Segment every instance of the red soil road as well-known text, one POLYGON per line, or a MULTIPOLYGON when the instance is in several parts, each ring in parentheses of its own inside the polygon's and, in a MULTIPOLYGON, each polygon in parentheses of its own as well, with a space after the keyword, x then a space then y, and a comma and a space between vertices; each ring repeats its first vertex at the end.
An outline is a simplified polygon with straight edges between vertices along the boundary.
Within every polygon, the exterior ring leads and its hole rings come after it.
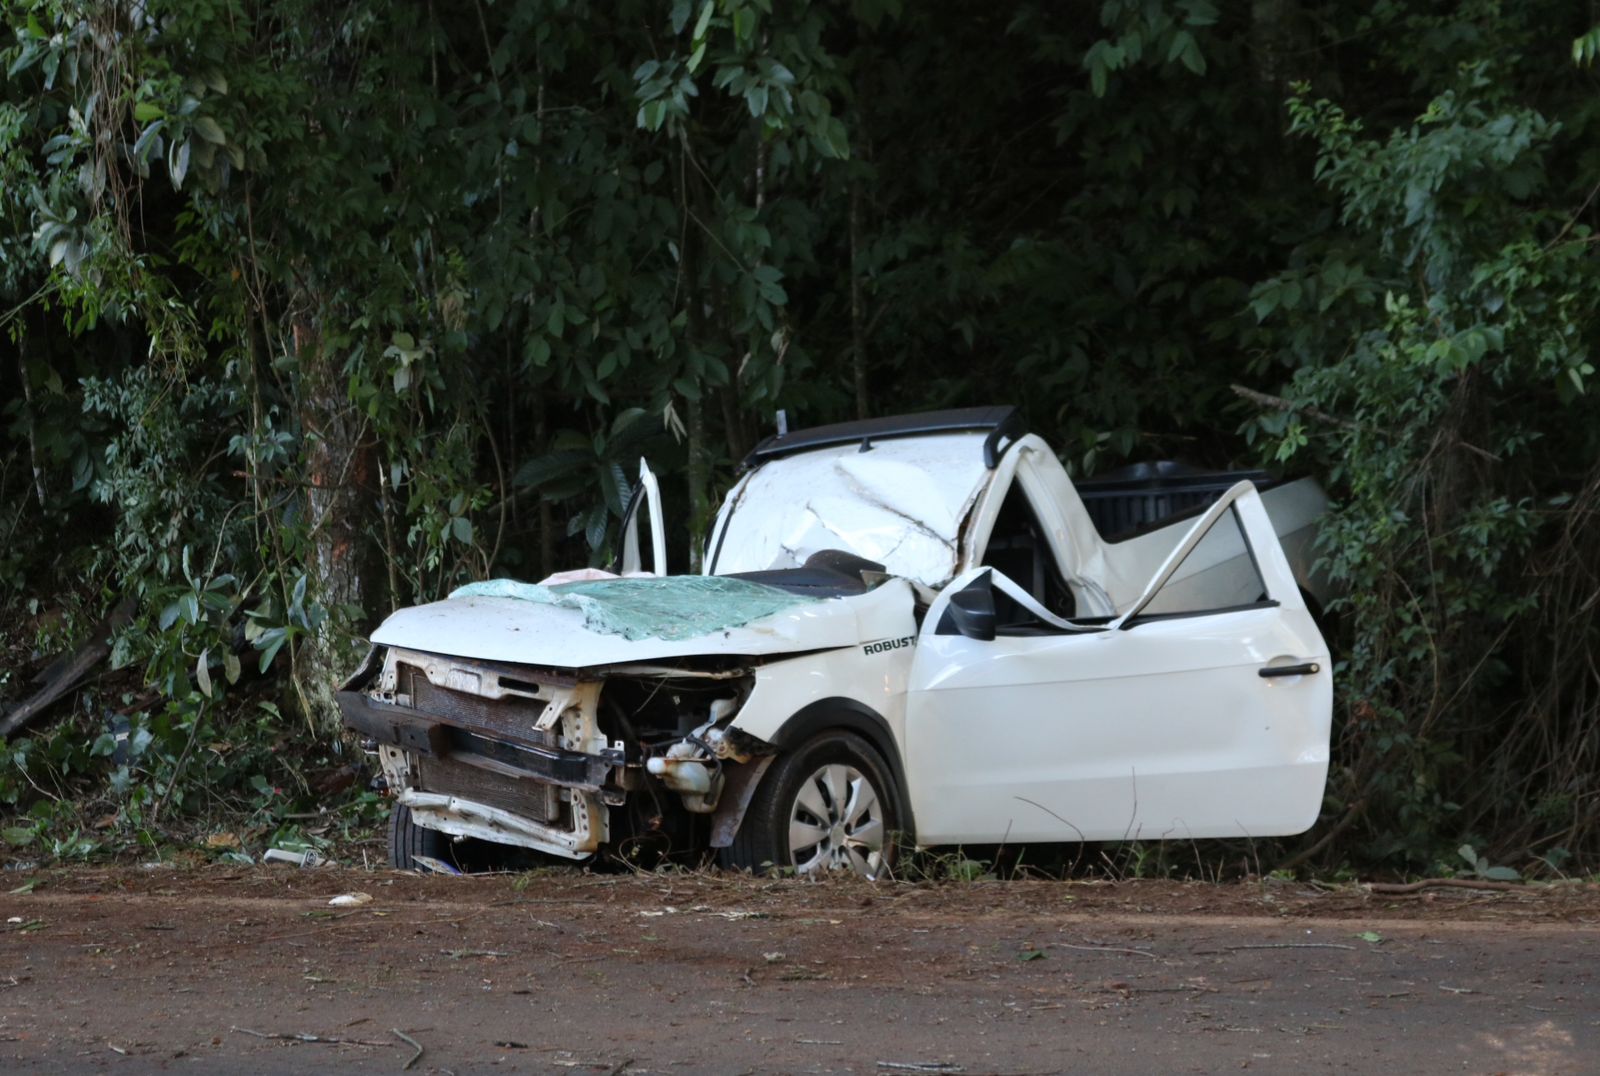
POLYGON ((983 882, 945 885, 873 885, 845 878, 813 883, 688 874, 602 877, 578 873, 456 879, 354 870, 197 869, 71 870, 8 874, 0 891, 34 881, 32 892, 0 895, 0 1069, 7 1072, 399 1072, 421 1045, 412 1073, 1067 1073, 1267 1071, 1600 1073, 1600 888, 1579 885, 1525 893, 1433 892, 1397 897, 1285 884, 983 882), (329 897, 357 890, 375 899, 354 909, 328 907, 329 897), (331 1044, 257 1035, 353 1039, 331 1044))

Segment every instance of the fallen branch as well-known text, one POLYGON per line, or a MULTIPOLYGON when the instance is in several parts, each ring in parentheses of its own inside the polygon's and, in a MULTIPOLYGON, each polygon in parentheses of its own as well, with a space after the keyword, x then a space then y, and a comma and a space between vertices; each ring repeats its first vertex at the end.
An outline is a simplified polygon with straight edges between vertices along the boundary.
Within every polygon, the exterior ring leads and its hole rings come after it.
POLYGON ((18 366, 23 391, 24 401, 23 411, 25 435, 28 443, 33 478, 40 508, 44 510, 47 506, 47 499, 37 442, 37 433, 34 412, 34 404, 29 373, 23 359, 23 351, 20 347, 17 354, 18 366))
POLYGON ((1429 888, 1459 888, 1475 890, 1520 891, 1529 889, 1525 883, 1452 878, 1429 878, 1410 883, 1368 883, 1365 888, 1374 893, 1391 894, 1401 894, 1414 893, 1429 888))
POLYGON ((1329 949, 1354 951, 1357 947, 1350 945, 1338 943, 1260 943, 1256 944, 1233 945, 1224 947, 1227 951, 1254 950, 1307 949, 1329 949))
POLYGON ((394 1045, 386 1041, 363 1040, 323 1036, 304 1033, 268 1033, 237 1026, 231 1026, 230 1031, 259 1038, 318 1044, 332 1044, 355 1045, 370 1047, 388 1047, 394 1045))
POLYGON ((1504 462, 1502 457, 1486 450, 1457 438, 1455 443, 1462 448, 1492 462, 1499 463, 1504 462))
POLYGON ((1158 959, 1153 953, 1137 949, 1102 946, 1087 946, 1056 942, 1049 942, 1050 946, 1070 949, 1080 951, 1137 955, 1153 959, 1158 959))
POLYGON ((1277 870, 1291 870, 1319 854, 1356 821, 1360 818, 1366 809, 1368 800, 1363 796, 1352 803, 1342 817, 1313 844, 1277 865, 1277 870))
POLYGON ((473 957, 506 957, 512 955, 511 952, 485 949, 460 949, 456 950, 440 949, 440 954, 458 960, 473 957))
POLYGON ((0 740, 9 737, 79 685, 90 672, 110 655, 110 635, 130 621, 135 604, 131 597, 118 604, 96 628, 89 641, 69 658, 60 659, 46 671, 51 674, 49 681, 33 696, 9 710, 0 709, 0 740))
POLYGON ((1326 413, 1315 407, 1303 406, 1283 397, 1267 394, 1233 383, 1230 388, 1236 395, 1266 408, 1288 412, 1298 412, 1314 420, 1347 429, 1357 429, 1357 423, 1326 413))
POLYGON ((414 1048, 415 1052, 411 1058, 402 1066, 402 1071, 408 1071, 423 1056, 424 1050, 423 1046, 414 1039, 397 1029, 392 1028, 390 1032, 414 1048))

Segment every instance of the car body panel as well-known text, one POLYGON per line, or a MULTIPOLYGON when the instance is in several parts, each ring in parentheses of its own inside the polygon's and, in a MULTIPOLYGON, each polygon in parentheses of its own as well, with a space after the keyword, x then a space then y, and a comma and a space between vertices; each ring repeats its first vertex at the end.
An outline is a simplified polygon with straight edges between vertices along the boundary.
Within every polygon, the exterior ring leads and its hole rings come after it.
POLYGON ((623 663, 660 661, 710 655, 766 656, 852 646, 891 635, 910 613, 910 586, 899 579, 857 596, 810 602, 746 624, 687 639, 669 640, 654 638, 635 640, 589 629, 582 611, 505 597, 462 597, 404 609, 392 614, 371 636, 373 643, 427 652, 546 667, 584 669, 623 663))
MULTIPOLYGON (((1277 548, 1259 496, 1246 484, 1194 525, 1197 532, 1235 504, 1251 538, 1271 602, 1244 608, 1150 620, 1122 630, 1123 617, 1074 631, 981 640, 940 633, 943 609, 952 595, 988 569, 973 569, 950 584, 923 619, 907 699, 907 763, 920 840, 930 843, 1260 836, 1301 832, 1315 820, 1325 784, 1331 716, 1331 684, 1325 644, 1306 610, 1286 560, 1277 548), (1262 667, 1316 663, 1315 675, 1262 678, 1262 667)), ((1198 543, 1191 534, 1173 556, 1198 543)))

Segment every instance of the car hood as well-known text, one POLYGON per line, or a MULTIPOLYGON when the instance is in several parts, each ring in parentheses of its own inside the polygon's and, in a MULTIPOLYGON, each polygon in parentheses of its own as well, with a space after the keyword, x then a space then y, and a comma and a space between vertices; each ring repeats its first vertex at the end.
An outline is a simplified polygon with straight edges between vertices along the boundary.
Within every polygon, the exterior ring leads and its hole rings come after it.
POLYGON ((444 655, 555 668, 580 668, 708 655, 763 656, 837 648, 914 633, 913 590, 905 580, 891 579, 864 594, 811 601, 741 624, 686 638, 629 638, 592 627, 581 609, 538 603, 511 597, 465 596, 404 609, 390 615, 370 638, 376 644, 444 655))

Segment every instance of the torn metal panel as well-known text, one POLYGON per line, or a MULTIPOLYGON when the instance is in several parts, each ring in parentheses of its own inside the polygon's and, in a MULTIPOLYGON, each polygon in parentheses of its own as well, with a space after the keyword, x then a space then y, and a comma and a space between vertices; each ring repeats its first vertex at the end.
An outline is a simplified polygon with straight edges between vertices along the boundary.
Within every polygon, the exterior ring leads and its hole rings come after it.
POLYGON ((776 756, 769 754, 752 759, 751 763, 727 767, 724 772, 725 785, 718 804, 712 816, 712 830, 709 843, 711 848, 726 848, 731 846, 761 780, 774 761, 776 756))
POLYGON ((593 854, 610 837, 606 808, 594 794, 575 792, 570 794, 574 824, 569 830, 539 823, 519 814, 449 795, 407 788, 397 794, 396 802, 410 808, 413 820, 419 825, 455 836, 529 848, 575 859, 593 854))
POLYGON ((379 691, 402 691, 399 666, 403 664, 423 673, 429 683, 442 688, 496 700, 509 697, 548 698, 554 691, 573 688, 580 681, 570 673, 513 664, 492 662, 468 657, 449 656, 417 650, 405 650, 402 654, 390 655, 379 675, 379 691))
POLYGON ((527 847, 572 858, 590 855, 609 837, 608 802, 621 802, 627 765, 625 745, 609 740, 598 721, 600 682, 542 670, 391 648, 383 654, 381 669, 352 679, 363 687, 337 694, 346 725, 377 742, 385 776, 399 803, 412 807, 415 824, 456 836, 527 847))
POLYGON ((621 558, 621 570, 624 576, 639 572, 643 569, 639 533, 641 516, 648 520, 652 554, 651 572, 657 576, 664 576, 668 573, 661 496, 658 482, 645 459, 641 457, 638 484, 631 499, 622 525, 623 547, 621 558))
POLYGON ((727 513, 711 570, 721 574, 798 567, 813 554, 826 550, 844 550, 884 565, 889 573, 935 588, 950 578, 958 564, 961 523, 992 474, 983 463, 983 434, 956 434, 880 442, 865 450, 855 445, 820 449, 766 463, 739 484, 736 511, 727 513))
POLYGON ((963 555, 957 575, 985 564, 995 525, 1008 499, 1020 492, 1026 499, 1065 583, 1072 590, 1079 615, 1110 615, 1117 609, 1104 587, 1105 559, 1102 544, 1066 473, 1046 443, 1032 434, 1022 437, 996 468, 993 478, 969 514, 963 535, 963 555))
MULTIPOLYGON (((533 734, 519 735, 510 731, 454 724, 433 714, 379 701, 359 693, 340 693, 338 698, 345 725, 382 745, 397 747, 430 758, 447 759, 509 777, 541 781, 568 788, 600 789, 613 769, 623 764, 622 752, 606 748, 592 753, 537 742, 533 734)), ((581 724, 581 718, 574 717, 573 724, 581 724)), ((569 738, 581 742, 577 735, 569 738)))
POLYGON ((347 725, 377 742, 388 786, 412 809, 413 823, 457 836, 494 841, 579 857, 597 849, 593 834, 610 832, 610 810, 654 781, 657 810, 666 796, 689 816, 711 814, 721 803, 724 761, 743 762, 771 746, 724 728, 748 693, 749 668, 723 667, 716 675, 696 676, 694 667, 660 664, 607 668, 588 676, 389 647, 374 656, 339 697, 347 725))

